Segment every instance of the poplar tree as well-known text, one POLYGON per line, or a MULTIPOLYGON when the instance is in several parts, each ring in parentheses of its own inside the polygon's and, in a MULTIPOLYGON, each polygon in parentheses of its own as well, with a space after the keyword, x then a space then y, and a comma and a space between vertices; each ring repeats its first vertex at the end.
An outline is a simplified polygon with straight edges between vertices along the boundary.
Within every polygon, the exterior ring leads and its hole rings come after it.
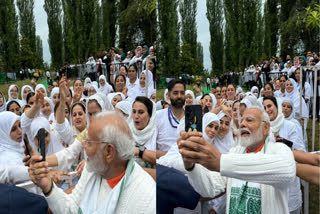
POLYGON ((159 25, 158 31, 159 37, 157 47, 158 51, 157 56, 158 56, 162 73, 167 75, 169 74, 173 74, 177 71, 175 69, 179 54, 179 39, 179 30, 177 8, 178 4, 177 0, 157 0, 159 25))
POLYGON ((54 68, 58 68, 63 65, 63 38, 62 29, 61 16, 62 8, 61 1, 59 0, 45 0, 45 2, 43 6, 47 14, 47 22, 49 31, 48 36, 49 49, 50 51, 51 57, 51 61, 52 65, 54 68))
POLYGON ((35 52, 36 50, 36 31, 34 15, 33 11, 34 7, 34 0, 16 0, 17 5, 19 12, 19 23, 20 35, 26 37, 29 41, 29 45, 32 51, 35 52))
POLYGON ((4 0, 0 5, 0 27, 1 25, 0 32, 0 68, 7 72, 11 72, 18 67, 17 62, 17 58, 19 51, 19 45, 18 24, 18 20, 15 7, 14 0, 4 0))
POLYGON ((221 74, 223 70, 224 45, 223 40, 224 40, 223 29, 223 16, 221 8, 222 8, 222 1, 220 0, 207 0, 206 3, 207 7, 207 11, 206 15, 209 22, 210 38, 210 44, 209 48, 210 52, 210 56, 212 64, 212 72, 216 75, 221 74))
POLYGON ((181 0, 179 4, 179 10, 181 17, 181 38, 182 42, 190 44, 191 49, 191 53, 194 58, 197 56, 197 28, 196 21, 197 5, 197 1, 195 0, 181 0))

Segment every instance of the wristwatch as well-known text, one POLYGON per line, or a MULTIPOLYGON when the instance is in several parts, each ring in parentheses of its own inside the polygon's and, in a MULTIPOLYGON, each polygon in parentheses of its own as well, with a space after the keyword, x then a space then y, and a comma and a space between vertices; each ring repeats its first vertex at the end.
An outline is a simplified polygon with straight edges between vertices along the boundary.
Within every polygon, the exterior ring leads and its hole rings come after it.
POLYGON ((143 154, 146 148, 143 146, 139 146, 139 157, 142 159, 143 154))

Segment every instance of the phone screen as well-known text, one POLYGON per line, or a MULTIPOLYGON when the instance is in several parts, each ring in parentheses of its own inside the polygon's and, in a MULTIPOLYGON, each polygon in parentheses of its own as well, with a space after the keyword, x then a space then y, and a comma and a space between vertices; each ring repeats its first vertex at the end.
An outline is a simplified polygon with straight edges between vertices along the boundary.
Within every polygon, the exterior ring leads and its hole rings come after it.
POLYGON ((43 158, 42 161, 43 161, 47 160, 45 158, 45 150, 46 152, 45 145, 45 130, 46 129, 43 128, 39 129, 39 130, 37 135, 39 147, 38 148, 39 152, 43 158))
POLYGON ((199 105, 187 105, 185 108, 185 131, 188 132, 191 128, 192 132, 193 130, 197 130, 198 132, 202 132, 202 107, 199 105))

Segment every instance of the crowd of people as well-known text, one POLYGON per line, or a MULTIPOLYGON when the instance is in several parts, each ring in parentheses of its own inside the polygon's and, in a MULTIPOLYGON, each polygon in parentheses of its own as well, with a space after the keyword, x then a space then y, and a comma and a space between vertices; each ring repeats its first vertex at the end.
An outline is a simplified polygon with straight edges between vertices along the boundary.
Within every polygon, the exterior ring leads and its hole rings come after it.
MULTIPOLYGON (((185 80, 173 79, 168 83, 162 99, 157 101, 155 74, 156 60, 152 57, 147 59, 148 48, 138 46, 134 55, 110 52, 113 59, 108 64, 109 69, 106 77, 98 70, 84 79, 76 79, 71 83, 62 72, 58 81, 54 81, 49 88, 40 83, 34 87, 26 85, 21 88, 14 84, 9 87, 7 100, 3 93, 0 93, 0 194, 9 199, 0 201, 0 213, 10 213, 11 210, 20 208, 26 213, 47 213, 49 208, 51 213, 222 213, 301 213, 302 197, 300 178, 319 186, 319 171, 320 155, 308 153, 308 138, 307 127, 311 107, 310 102, 313 96, 311 82, 306 81, 299 85, 300 69, 294 69, 293 76, 282 75, 265 83, 262 88, 254 86, 247 92, 240 86, 217 80, 212 88, 209 78, 204 90, 199 79, 195 80, 196 85, 189 91, 186 87, 185 80), (201 128, 197 130, 186 130, 185 108, 190 105, 201 105, 201 128), (13 197, 5 194, 13 190, 21 199, 21 205, 14 207, 10 201, 13 197), (137 67, 138 61, 146 62, 141 73, 137 67), (118 61, 125 64, 119 66, 119 70, 113 69, 118 61), (303 99, 300 99, 299 87, 303 87, 303 99), (27 191, 20 191, 21 184, 27 191), (209 89, 211 93, 203 93, 209 89)), ((88 63, 95 63, 95 59, 91 57, 88 63)), ((102 64, 104 59, 98 60, 102 64)))

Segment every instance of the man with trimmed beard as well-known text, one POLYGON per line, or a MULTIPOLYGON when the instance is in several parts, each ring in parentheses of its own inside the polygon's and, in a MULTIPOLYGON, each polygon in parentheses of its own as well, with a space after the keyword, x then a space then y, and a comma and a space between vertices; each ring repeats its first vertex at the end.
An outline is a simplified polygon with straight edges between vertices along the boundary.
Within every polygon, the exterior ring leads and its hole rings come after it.
POLYGON ((84 143, 84 147, 88 158, 80 179, 75 188, 70 195, 65 194, 63 191, 55 186, 48 174, 48 162, 39 162, 43 158, 38 155, 32 156, 29 170, 29 176, 34 183, 41 188, 52 212, 64 214, 79 213, 87 214, 96 213, 102 214, 117 213, 155 213, 156 207, 156 201, 155 197, 156 191, 156 185, 152 177, 139 166, 134 160, 135 144, 130 129, 125 120, 121 115, 115 112, 102 112, 93 120, 88 129, 88 139, 84 143))
POLYGON ((185 102, 185 84, 182 80, 176 79, 172 79, 168 84, 168 91, 170 99, 171 104, 168 108, 161 110, 157 111, 156 118, 157 143, 157 158, 161 157, 161 156, 165 155, 172 145, 176 144, 176 140, 178 139, 179 135, 177 129, 182 118, 184 118, 184 111, 183 107, 185 102))
POLYGON ((221 154, 208 142, 201 135, 201 133, 191 133, 181 132, 181 136, 177 141, 188 175, 189 181, 196 191, 203 197, 214 197, 226 191, 227 197, 227 203, 226 208, 228 213, 289 213, 288 206, 288 184, 294 179, 296 172, 296 168, 293 155, 289 147, 281 143, 268 142, 268 134, 270 127, 269 116, 260 108, 256 107, 252 107, 245 110, 240 125, 240 143, 236 146, 232 148, 228 154, 221 154))

